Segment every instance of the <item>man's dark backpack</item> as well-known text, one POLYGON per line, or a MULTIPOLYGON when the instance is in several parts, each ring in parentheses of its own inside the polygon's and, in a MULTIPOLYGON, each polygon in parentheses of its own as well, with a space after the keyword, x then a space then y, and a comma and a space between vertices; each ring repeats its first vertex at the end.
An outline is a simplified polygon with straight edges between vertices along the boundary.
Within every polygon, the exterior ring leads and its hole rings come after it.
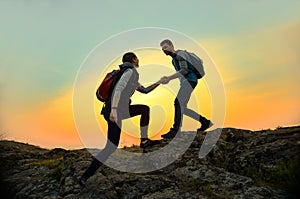
POLYGON ((186 58, 189 60, 187 60, 193 67, 193 71, 196 75, 198 79, 201 79, 205 74, 203 63, 203 60, 196 55, 196 54, 189 52, 185 51, 188 55, 190 59, 186 58))
POLYGON ((105 78, 103 80, 99 86, 96 92, 97 99, 100 101, 105 103, 108 99, 109 97, 112 93, 113 89, 117 82, 120 78, 122 74, 123 74, 125 70, 123 69, 117 69, 119 70, 114 70, 106 74, 105 78))

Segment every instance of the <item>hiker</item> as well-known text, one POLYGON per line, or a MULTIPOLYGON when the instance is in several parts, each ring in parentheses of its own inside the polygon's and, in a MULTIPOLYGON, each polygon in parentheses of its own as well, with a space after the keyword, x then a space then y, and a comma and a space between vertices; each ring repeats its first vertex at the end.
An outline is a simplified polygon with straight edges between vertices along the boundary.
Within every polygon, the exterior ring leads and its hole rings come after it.
POLYGON ((123 55, 122 62, 124 63, 120 65, 120 70, 124 71, 115 86, 112 93, 109 97, 104 107, 101 112, 107 122, 108 126, 108 139, 105 148, 95 157, 90 165, 82 176, 78 180, 79 184, 84 187, 87 179, 94 174, 96 170, 100 167, 117 148, 120 140, 121 129, 122 125, 122 120, 128 118, 136 116, 141 114, 140 122, 141 140, 140 147, 145 148, 143 147, 151 146, 157 143, 159 141, 151 140, 147 137, 148 131, 149 118, 149 114, 150 110, 148 106, 144 105, 131 105, 131 101, 130 99, 134 92, 136 90, 142 93, 148 93, 155 89, 159 85, 161 80, 157 82, 146 88, 141 85, 138 81, 139 79, 139 75, 136 69, 139 67, 139 59, 133 52, 128 52, 123 55))
POLYGON ((171 80, 179 78, 180 80, 180 88, 177 94, 176 98, 174 102, 175 110, 173 127, 165 134, 161 135, 162 138, 171 138, 175 137, 177 133, 181 130, 183 113, 184 114, 192 118, 201 123, 201 128, 198 129, 198 131, 204 131, 214 124, 209 120, 192 110, 187 108, 187 105, 193 90, 197 86, 198 80, 197 76, 194 71, 192 67, 191 61, 186 61, 189 60, 189 54, 185 51, 179 50, 175 50, 172 41, 165 39, 160 44, 162 50, 166 55, 172 57, 172 63, 176 71, 177 72, 169 76, 165 76, 161 78, 161 83, 166 84, 171 80))

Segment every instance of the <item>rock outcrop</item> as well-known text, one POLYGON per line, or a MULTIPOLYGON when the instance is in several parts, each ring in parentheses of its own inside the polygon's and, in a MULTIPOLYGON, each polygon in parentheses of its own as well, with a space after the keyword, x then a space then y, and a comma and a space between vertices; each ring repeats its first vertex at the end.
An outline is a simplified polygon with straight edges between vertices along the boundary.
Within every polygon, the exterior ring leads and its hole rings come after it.
MULTIPOLYGON (((300 137, 300 127, 290 127, 288 128, 279 128, 275 130, 252 131, 229 128, 225 128, 214 147, 207 156, 199 159, 199 150, 205 138, 206 134, 199 132, 186 152, 170 165, 155 171, 139 174, 118 171, 104 165, 87 182, 87 186, 83 189, 76 183, 76 179, 80 176, 89 165, 92 159, 91 153, 87 149, 75 150, 58 149, 48 150, 27 144, 10 141, 0 141, 1 151, 0 155, 1 181, 1 198, 42 198, 46 199, 57 198, 69 199, 74 198, 168 198, 288 198, 297 197, 299 185, 299 159, 300 137)), ((163 140, 158 144, 143 151, 148 152, 157 150, 167 145, 170 140, 163 140)), ((142 150, 136 146, 124 148, 125 150, 142 154, 142 150)), ((162 159, 175 154, 171 154, 166 154, 162 159)))

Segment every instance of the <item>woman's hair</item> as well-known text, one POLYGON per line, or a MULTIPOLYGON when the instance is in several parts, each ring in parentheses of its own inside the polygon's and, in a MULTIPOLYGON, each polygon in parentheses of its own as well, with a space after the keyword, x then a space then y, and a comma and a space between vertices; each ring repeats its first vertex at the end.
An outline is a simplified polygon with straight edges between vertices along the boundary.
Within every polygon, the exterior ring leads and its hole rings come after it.
POLYGON ((132 52, 128 52, 124 54, 122 60, 123 64, 124 62, 128 62, 132 63, 133 59, 138 57, 133 53, 132 52))

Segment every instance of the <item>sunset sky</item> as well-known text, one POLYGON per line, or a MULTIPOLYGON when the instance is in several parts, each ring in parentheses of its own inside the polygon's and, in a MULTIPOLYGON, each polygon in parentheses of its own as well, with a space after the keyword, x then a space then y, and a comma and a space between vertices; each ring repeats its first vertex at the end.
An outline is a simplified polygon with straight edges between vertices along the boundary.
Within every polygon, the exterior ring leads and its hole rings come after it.
MULTIPOLYGON (((287 126, 300 125, 300 90, 299 86, 300 72, 300 11, 300 1, 294 0, 283 1, 275 0, 240 1, 236 0, 218 1, 167 1, 116 1, 112 0, 94 1, 57 1, 47 0, 33 1, 1 0, 0 5, 0 21, 1 25, 0 38, 0 91, 0 117, 1 133, 6 139, 24 142, 47 148, 61 147, 69 149, 85 147, 76 129, 73 117, 72 100, 75 79, 80 67, 89 54, 97 45, 122 32, 142 27, 156 27, 177 31, 188 36, 200 44, 213 61, 223 81, 226 95, 226 115, 223 127, 230 127, 257 130, 287 126)), ((167 88, 163 86, 147 95, 134 94, 133 102, 148 104, 151 108, 150 134, 157 136, 167 130, 172 123, 173 111, 173 96, 168 94, 167 88)), ((141 74, 140 81, 146 86, 157 80, 163 75, 169 75, 173 73, 170 59, 158 50, 149 53, 136 50, 141 66, 138 70, 141 74), (156 64, 163 64, 167 67, 152 77, 146 75, 153 59, 156 64)), ((201 113, 212 118, 212 106, 209 91, 202 80, 196 88, 195 93, 201 101, 200 106, 201 113)), ((124 126, 129 131, 138 131, 136 118, 124 126)), ((194 121, 184 118, 188 131, 200 127, 194 121)), ((108 69, 114 68, 120 61, 121 54, 117 54, 108 69)), ((122 135, 121 145, 130 145, 129 136, 122 135)), ((102 104, 94 100, 95 112, 100 111, 102 104)), ((98 116, 99 127, 106 129, 103 118, 98 116)), ((151 35, 143 35, 134 42, 138 43, 151 35)), ((113 46, 107 50, 113 54, 119 46, 113 46)), ((175 48, 189 49, 189 46, 178 46, 174 40, 175 48)), ((196 107, 193 100, 193 95, 190 106, 196 107)), ((96 86, 99 82, 87 82, 96 86)), ((155 44, 159 50, 159 40, 155 44)), ((103 146, 103 139, 98 142, 103 146)), ((99 141, 92 137, 95 143, 99 141)))

